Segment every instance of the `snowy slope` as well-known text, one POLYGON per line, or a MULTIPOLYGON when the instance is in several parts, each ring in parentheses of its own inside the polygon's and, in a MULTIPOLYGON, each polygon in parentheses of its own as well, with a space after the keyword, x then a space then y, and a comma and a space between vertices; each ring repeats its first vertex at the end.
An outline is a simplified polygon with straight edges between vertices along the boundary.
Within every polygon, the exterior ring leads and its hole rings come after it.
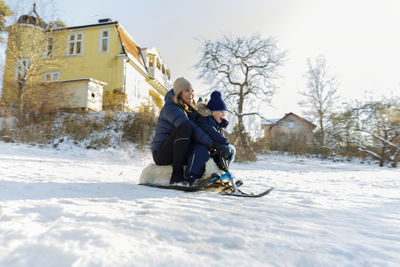
POLYGON ((325 161, 278 156, 267 156, 252 164, 233 164, 232 171, 245 182, 242 190, 258 192, 270 184, 276 188, 271 194, 261 199, 244 199, 224 196, 209 192, 189 193, 143 187, 136 184, 142 168, 152 161, 149 154, 139 152, 132 148, 96 151, 65 146, 58 150, 24 145, 0 143, 0 266, 233 266, 400 266, 400 170, 352 163, 336 163, 325 161))

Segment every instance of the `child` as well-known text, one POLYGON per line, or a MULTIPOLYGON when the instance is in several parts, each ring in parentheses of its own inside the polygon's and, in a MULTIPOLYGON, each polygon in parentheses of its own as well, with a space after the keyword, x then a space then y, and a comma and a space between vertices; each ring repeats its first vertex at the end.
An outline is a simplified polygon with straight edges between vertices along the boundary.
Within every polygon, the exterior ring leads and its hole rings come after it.
MULTIPOLYGON (((211 149, 211 155, 219 167, 220 168, 226 171, 227 166, 221 163, 233 161, 235 150, 233 146, 229 145, 229 141, 222 135, 222 130, 226 128, 228 124, 228 122, 225 117, 226 110, 226 106, 219 91, 215 91, 211 94, 211 98, 206 106, 203 102, 198 104, 198 111, 200 115, 195 119, 196 124, 213 140, 213 146, 217 153, 211 149), (221 160, 222 157, 225 160, 221 160)), ((192 180, 195 180, 201 177, 204 172, 206 163, 210 156, 210 150, 202 146, 195 146, 193 152, 192 152, 188 162, 188 166, 186 170, 186 177, 192 180)))

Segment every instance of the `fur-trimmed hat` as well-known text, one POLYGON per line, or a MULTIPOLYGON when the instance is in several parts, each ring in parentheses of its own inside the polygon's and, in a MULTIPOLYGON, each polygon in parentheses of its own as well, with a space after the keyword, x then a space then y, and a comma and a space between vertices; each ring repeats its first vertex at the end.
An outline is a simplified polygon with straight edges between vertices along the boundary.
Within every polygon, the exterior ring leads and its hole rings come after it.
POLYGON ((190 91, 188 90, 192 89, 192 86, 189 81, 182 77, 176 79, 173 85, 173 89, 175 96, 179 96, 181 92, 186 91, 190 91))
POLYGON ((225 104, 219 91, 216 91, 212 92, 210 99, 207 105, 211 112, 220 111, 226 111, 227 109, 225 104))

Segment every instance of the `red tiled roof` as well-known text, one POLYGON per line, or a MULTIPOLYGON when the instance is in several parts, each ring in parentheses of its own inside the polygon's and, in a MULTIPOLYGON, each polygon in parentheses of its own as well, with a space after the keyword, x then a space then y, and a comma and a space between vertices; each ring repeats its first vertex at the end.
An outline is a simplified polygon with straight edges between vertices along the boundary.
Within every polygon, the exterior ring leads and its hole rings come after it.
POLYGON ((121 27, 117 24, 117 29, 124 51, 131 54, 143 65, 143 63, 141 59, 140 51, 140 47, 127 35, 121 27))

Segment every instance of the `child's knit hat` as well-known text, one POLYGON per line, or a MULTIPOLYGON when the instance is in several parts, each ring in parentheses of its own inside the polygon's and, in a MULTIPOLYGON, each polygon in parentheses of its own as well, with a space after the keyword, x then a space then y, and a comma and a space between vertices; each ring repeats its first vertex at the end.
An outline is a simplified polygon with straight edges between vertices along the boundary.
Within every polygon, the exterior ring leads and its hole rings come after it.
POLYGON ((227 109, 225 104, 219 91, 216 91, 212 92, 210 99, 207 105, 211 112, 218 111, 226 111, 227 109))

